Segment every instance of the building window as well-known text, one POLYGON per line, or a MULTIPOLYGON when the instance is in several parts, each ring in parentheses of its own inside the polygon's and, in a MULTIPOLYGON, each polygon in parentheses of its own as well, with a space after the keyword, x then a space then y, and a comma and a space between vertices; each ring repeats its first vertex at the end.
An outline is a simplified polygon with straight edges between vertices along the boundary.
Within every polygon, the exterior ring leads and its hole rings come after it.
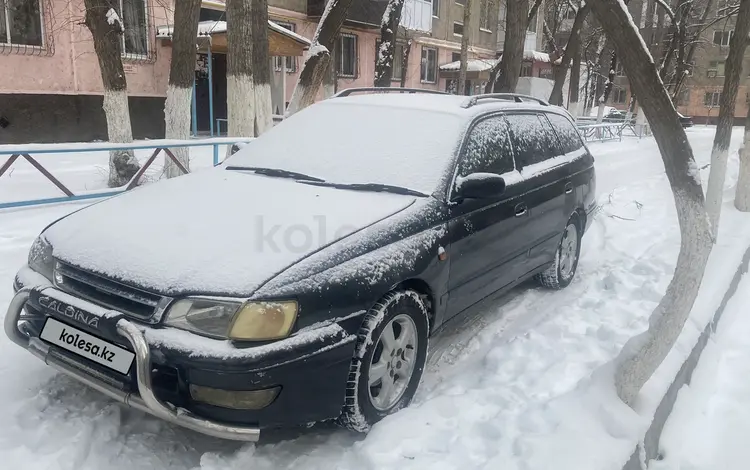
MULTIPOLYGON (((403 64, 404 54, 404 46, 401 44, 396 44, 394 50, 393 62, 392 69, 392 74, 391 81, 400 81, 404 74, 403 64)), ((381 39, 376 39, 376 61, 379 56, 381 43, 381 39)))
POLYGON ((548 79, 552 80, 554 77, 553 72, 551 67, 545 67, 540 69, 539 68, 538 74, 539 78, 548 79))
POLYGON ((432 16, 437 18, 439 15, 440 0, 432 0, 432 16))
POLYGON ((613 103, 616 104, 622 104, 626 103, 627 99, 627 92, 626 90, 622 88, 618 88, 618 89, 613 90, 613 103))
POLYGON ((427 83, 436 83, 437 59, 437 49, 432 48, 422 47, 421 54, 420 80, 427 83))
POLYGON ((456 36, 462 36, 463 34, 464 26, 463 24, 458 22, 454 22, 453 25, 453 34, 456 36))
POLYGON ((479 25, 480 29, 487 31, 491 31, 491 20, 492 16, 491 14, 492 6, 492 2, 489 0, 480 0, 480 6, 479 25))
POLYGON ((126 56, 148 56, 148 28, 146 0, 118 0, 119 12, 119 16, 122 21, 124 30, 122 37, 122 42, 123 54, 126 56))
POLYGON ((677 105, 680 106, 685 106, 689 104, 690 102, 690 90, 688 89, 685 89, 681 90, 677 97, 677 105))
POLYGON ((355 78, 357 70, 357 36, 355 35, 342 33, 338 42, 338 50, 336 55, 338 56, 337 70, 338 76, 355 78))
POLYGON ((460 61, 460 56, 461 56, 460 52, 452 52, 451 59, 452 62, 455 62, 460 61))
POLYGON ((709 67, 707 71, 707 77, 711 78, 718 77, 724 77, 725 61, 709 61, 709 67))
POLYGON ((619 77, 621 77, 625 76, 624 68, 621 62, 617 62, 615 69, 615 75, 619 77))
MULTIPOLYGON (((273 56, 274 68, 277 72, 282 70, 282 60, 285 60, 286 64, 286 69, 287 73, 292 73, 296 72, 296 57, 287 57, 273 56)), ((293 32, 295 31, 295 25, 291 23, 276 22, 280 27, 284 28, 293 32)))
POLYGON ((718 0, 717 3, 717 7, 716 16, 719 17, 723 17, 728 15, 732 9, 732 7, 729 0, 718 0))
POLYGON ((728 31, 714 31, 713 38, 713 44, 721 46, 728 46, 730 42, 731 38, 733 34, 733 29, 728 31))
POLYGON ((0 42, 8 44, 36 46, 43 46, 43 32, 42 12, 40 0, 6 0, 0 3, 0 42))
POLYGON ((722 92, 706 92, 704 96, 704 106, 709 108, 718 107, 720 103, 722 92))
POLYGON ((529 62, 524 62, 522 65, 520 76, 523 77, 531 77, 532 75, 532 64, 529 62))

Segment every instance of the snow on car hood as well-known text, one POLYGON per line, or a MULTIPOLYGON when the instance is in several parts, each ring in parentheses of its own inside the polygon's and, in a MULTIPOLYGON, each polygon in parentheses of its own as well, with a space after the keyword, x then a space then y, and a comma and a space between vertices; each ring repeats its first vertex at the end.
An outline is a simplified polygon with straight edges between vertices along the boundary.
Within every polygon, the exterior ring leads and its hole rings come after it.
POLYGON ((88 207, 65 218, 48 228, 43 235, 52 244, 54 257, 80 267, 166 294, 202 293, 217 295, 249 295, 267 280, 309 254, 342 237, 399 211, 413 203, 415 197, 383 193, 343 190, 305 184, 286 179, 266 177, 251 173, 214 169, 146 186, 88 207))

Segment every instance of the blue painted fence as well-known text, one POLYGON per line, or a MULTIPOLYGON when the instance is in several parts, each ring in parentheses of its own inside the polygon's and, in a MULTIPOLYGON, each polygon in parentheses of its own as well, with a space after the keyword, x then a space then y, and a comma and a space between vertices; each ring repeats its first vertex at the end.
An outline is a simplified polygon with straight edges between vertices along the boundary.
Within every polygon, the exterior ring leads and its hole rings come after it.
MULTIPOLYGON (((206 139, 180 140, 170 140, 166 139, 142 141, 125 144, 99 143, 28 144, 8 145, 0 145, 0 177, 11 167, 16 160, 25 159, 49 180, 59 188, 65 195, 58 197, 17 201, 0 203, 0 209, 15 208, 93 199, 108 197, 116 195, 135 187, 145 172, 161 153, 172 159, 181 170, 186 171, 173 155, 170 149, 185 147, 213 147, 213 166, 220 164, 219 150, 220 146, 251 142, 252 138, 220 137, 206 139), (133 150, 142 150, 153 149, 153 153, 135 176, 123 187, 95 192, 88 192, 84 194, 75 194, 64 185, 48 170, 35 159, 33 155, 54 154, 77 154, 89 152, 133 150)), ((0 178, 0 185, 4 181, 0 178)))

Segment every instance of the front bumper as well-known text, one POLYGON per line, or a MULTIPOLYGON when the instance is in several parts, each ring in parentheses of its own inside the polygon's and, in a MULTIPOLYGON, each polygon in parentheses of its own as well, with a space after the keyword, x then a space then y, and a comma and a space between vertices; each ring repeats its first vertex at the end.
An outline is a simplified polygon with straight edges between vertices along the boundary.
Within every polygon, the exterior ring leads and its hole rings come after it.
MULTIPOLYGON (((7 336, 55 369, 120 402, 170 422, 201 433, 219 438, 243 441, 258 441, 262 427, 302 424, 335 417, 341 408, 355 337, 329 338, 328 345, 316 352, 317 344, 308 344, 296 349, 275 348, 267 354, 253 352, 245 357, 228 358, 194 357, 188 352, 149 342, 149 327, 132 322, 120 315, 100 315, 98 329, 88 328, 88 332, 127 349, 135 354, 134 364, 127 375, 116 374, 39 338, 39 324, 48 316, 70 324, 70 320, 54 310, 46 311, 33 301, 41 295, 66 300, 66 294, 49 285, 36 287, 17 285, 19 289, 10 304, 4 325, 7 336), (193 401, 185 390, 192 384, 231 390, 257 389, 280 385, 282 391, 272 404, 261 410, 252 411, 223 408, 193 401), (163 370, 176 371, 181 385, 173 387, 174 393, 165 392, 163 370)), ((102 308, 76 298, 76 306, 90 312, 101 313, 102 308)), ((74 322, 75 328, 86 331, 86 326, 74 322)), ((258 352, 262 347, 246 349, 258 352)))

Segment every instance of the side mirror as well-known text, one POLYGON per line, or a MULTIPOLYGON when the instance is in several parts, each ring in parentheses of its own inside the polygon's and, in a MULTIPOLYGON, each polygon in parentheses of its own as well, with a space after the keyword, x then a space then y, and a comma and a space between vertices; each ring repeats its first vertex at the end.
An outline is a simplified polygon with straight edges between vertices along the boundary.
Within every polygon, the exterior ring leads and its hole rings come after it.
POLYGON ((505 192, 506 186, 505 179, 501 176, 493 173, 473 173, 463 177, 458 177, 456 181, 456 193, 460 198, 475 199, 488 199, 501 196, 505 192))

